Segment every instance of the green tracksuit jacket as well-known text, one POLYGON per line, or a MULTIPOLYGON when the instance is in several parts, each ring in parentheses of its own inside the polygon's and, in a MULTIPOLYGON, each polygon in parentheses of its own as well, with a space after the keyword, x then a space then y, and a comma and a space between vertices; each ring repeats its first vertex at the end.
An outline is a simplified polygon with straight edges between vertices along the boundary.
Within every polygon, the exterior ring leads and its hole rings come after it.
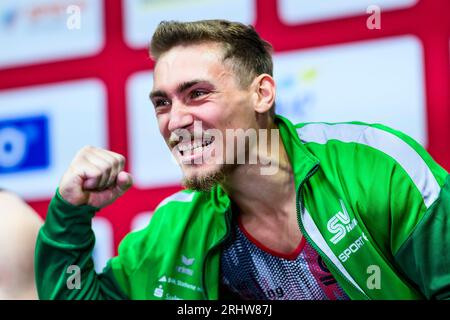
MULTIPOLYGON (((393 299, 450 298, 450 181, 448 173, 436 163, 424 149, 410 137, 381 125, 371 125, 357 122, 332 124, 326 123, 306 123, 295 125, 279 115, 276 120, 295 175, 298 224, 307 241, 317 250, 338 282, 351 299, 393 299)), ((118 256, 111 259, 101 275, 95 272, 91 255, 95 240, 90 221, 98 209, 88 206, 75 207, 65 202, 57 192, 50 205, 45 223, 38 236, 35 261, 36 279, 39 297, 45 299, 222 299, 219 281, 221 244, 229 234, 232 215, 230 199, 219 186, 209 192, 181 191, 166 199, 158 206, 149 226, 140 231, 128 234, 119 246, 118 256), (77 273, 80 277, 80 286, 75 285, 77 273), (79 267, 80 273, 74 272, 73 265, 79 267)))

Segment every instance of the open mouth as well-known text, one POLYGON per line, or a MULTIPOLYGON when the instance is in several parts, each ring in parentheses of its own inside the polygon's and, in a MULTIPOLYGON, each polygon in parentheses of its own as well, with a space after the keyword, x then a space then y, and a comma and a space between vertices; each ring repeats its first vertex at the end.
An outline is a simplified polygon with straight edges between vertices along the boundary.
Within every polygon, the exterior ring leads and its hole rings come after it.
POLYGON ((212 137, 203 139, 203 141, 195 141, 188 143, 183 144, 178 146, 178 150, 182 156, 186 154, 187 155, 197 154, 203 152, 203 149, 206 148, 214 142, 215 138, 213 135, 212 137))

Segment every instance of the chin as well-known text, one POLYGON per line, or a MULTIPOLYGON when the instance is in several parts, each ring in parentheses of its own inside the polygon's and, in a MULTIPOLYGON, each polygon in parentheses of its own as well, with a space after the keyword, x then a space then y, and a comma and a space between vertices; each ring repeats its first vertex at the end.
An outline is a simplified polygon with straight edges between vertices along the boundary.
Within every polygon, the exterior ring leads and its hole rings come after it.
POLYGON ((229 171, 228 166, 222 165, 191 165, 187 166, 183 166, 184 177, 182 182, 183 186, 189 189, 197 191, 203 191, 208 192, 215 186, 223 182, 229 171))

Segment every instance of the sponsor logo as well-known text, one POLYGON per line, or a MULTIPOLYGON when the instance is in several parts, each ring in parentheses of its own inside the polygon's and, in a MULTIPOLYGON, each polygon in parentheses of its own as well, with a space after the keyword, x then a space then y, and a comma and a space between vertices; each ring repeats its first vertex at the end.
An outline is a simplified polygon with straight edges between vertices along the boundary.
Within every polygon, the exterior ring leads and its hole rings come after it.
POLYGON ((48 118, 44 115, 39 116, 17 119, 6 120, 0 121, 0 174, 11 173, 15 173, 24 171, 48 168, 50 164, 49 149, 49 124, 48 118))
POLYGON ((19 13, 18 9, 12 8, 7 8, 1 13, 0 14, 0 26, 4 27, 7 31, 8 30, 14 27, 18 21, 19 13))
POLYGON ((351 219, 345 207, 344 201, 340 200, 342 210, 337 213, 328 221, 327 225, 328 231, 335 235, 329 240, 334 244, 336 244, 345 237, 347 233, 354 229, 357 224, 357 219, 351 219))
POLYGON ((8 5, 4 3, 9 1, 0 1, 0 35, 2 46, 9 50, 0 50, 0 67, 12 67, 17 65, 42 62, 65 57, 76 57, 97 53, 103 44, 104 35, 103 34, 102 14, 103 1, 97 0, 27 0, 25 1, 16 1, 8 5), (34 50, 23 50, 24 43, 34 50))
POLYGON ((341 262, 345 262, 355 253, 362 247, 363 247, 366 242, 368 242, 368 239, 364 233, 362 233, 360 237, 357 239, 344 250, 338 257, 341 261, 341 262))
POLYGON ((176 269, 179 273, 188 274, 186 275, 192 276, 194 272, 192 269, 191 269, 187 267, 192 266, 195 261, 195 258, 188 258, 182 254, 181 259, 183 266, 177 266, 176 269))
POLYGON ((42 31, 47 30, 56 26, 60 27, 64 26, 67 18, 67 8, 74 5, 81 10, 85 10, 87 7, 87 1, 77 0, 79 1, 56 1, 45 3, 30 4, 25 6, 9 7, 5 8, 0 15, 0 26, 9 31, 13 28, 17 28, 23 31, 31 31, 35 32, 40 29, 42 31))
POLYGON ((194 263, 195 259, 193 258, 188 258, 183 255, 182 256, 182 263, 187 266, 191 266, 194 263))
POLYGON ((183 281, 176 278, 173 278, 169 276, 163 275, 159 280, 159 286, 155 289, 155 293, 162 296, 164 292, 162 291, 162 287, 164 283, 165 283, 180 287, 196 292, 203 292, 203 290, 201 287, 194 284, 183 281))
POLYGON ((162 285, 160 285, 156 288, 155 288, 154 292, 154 296, 160 298, 162 298, 164 294, 164 289, 163 291, 162 285))
POLYGON ((176 270, 180 273, 186 274, 190 276, 194 275, 192 274, 194 273, 192 269, 189 269, 182 266, 177 266, 176 270))
POLYGON ((277 113, 293 118, 300 121, 311 113, 317 106, 317 101, 318 97, 316 88, 318 80, 318 69, 311 67, 306 68, 302 68, 294 72, 291 71, 284 73, 276 78, 278 87, 280 93, 277 97, 276 104, 277 113))
POLYGON ((167 293, 165 298, 167 299, 165 300, 183 300, 183 299, 175 295, 170 295, 172 294, 167 293))

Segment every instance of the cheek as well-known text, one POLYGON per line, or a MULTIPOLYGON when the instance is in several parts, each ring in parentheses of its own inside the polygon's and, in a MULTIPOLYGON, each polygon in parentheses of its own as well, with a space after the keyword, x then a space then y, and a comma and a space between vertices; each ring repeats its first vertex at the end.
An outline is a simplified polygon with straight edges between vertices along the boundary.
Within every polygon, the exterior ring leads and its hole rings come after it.
POLYGON ((218 109, 211 109, 206 112, 202 113, 201 118, 200 116, 196 119, 204 121, 207 125, 213 125, 217 127, 221 127, 223 124, 227 117, 226 113, 222 112, 218 109))
POLYGON ((254 111, 248 97, 244 96, 238 96, 230 99, 231 102, 227 111, 228 116, 229 120, 233 126, 240 127, 246 127, 249 123, 254 117, 254 111))
POLYGON ((228 116, 226 111, 227 107, 221 104, 209 101, 199 106, 193 107, 190 109, 191 115, 195 121, 199 121, 202 123, 203 129, 214 128, 221 128, 225 120, 228 116))

